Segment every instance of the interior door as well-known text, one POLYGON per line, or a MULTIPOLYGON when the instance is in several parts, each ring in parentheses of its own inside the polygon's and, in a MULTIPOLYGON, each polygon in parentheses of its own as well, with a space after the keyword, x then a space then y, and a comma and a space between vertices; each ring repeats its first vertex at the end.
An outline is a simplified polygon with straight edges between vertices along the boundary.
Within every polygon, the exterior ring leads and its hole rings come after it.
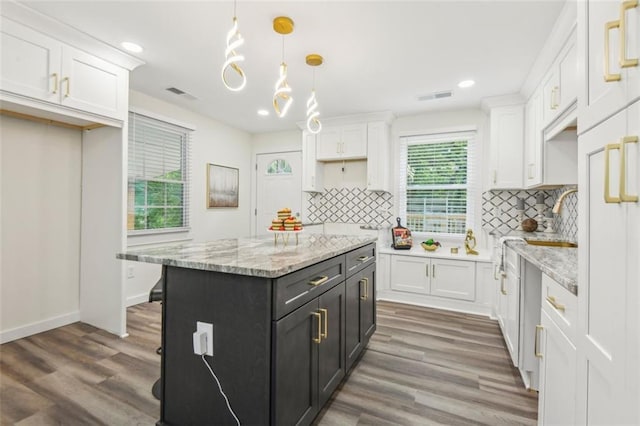
POLYGON ((254 235, 265 235, 273 219, 277 217, 277 211, 287 207, 291 209, 293 216, 300 216, 302 200, 302 158, 300 150, 293 152, 287 152, 263 154, 257 154, 256 187, 256 203, 254 235))

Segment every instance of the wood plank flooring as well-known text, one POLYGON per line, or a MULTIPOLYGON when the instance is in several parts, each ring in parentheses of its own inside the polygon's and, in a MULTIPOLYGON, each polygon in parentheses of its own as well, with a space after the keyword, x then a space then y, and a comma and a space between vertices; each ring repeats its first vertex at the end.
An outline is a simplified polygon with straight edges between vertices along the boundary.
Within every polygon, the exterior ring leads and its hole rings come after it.
MULTIPOLYGON (((360 362, 315 421, 315 425, 420 425, 437 424, 460 425, 480 424, 497 425, 536 424, 537 394, 525 391, 516 369, 512 367, 497 324, 487 318, 386 302, 378 302, 378 328, 360 362)), ((144 303, 127 309, 129 337, 123 340, 81 322, 5 344, 0 346, 0 425, 154 425, 159 417, 159 404, 150 393, 151 385, 159 377, 160 357, 154 353, 160 342, 160 305, 144 303)))

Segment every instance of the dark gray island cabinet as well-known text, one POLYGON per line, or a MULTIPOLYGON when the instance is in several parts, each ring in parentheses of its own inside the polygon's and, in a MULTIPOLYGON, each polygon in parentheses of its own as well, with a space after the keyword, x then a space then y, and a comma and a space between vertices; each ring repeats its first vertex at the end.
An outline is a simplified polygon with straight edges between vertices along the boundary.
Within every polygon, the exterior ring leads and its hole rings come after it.
POLYGON ((236 424, 214 379, 200 356, 194 354, 192 337, 198 321, 213 324, 213 356, 204 357, 218 378, 232 408, 243 425, 309 425, 361 355, 376 327, 375 280, 375 239, 370 237, 311 235, 301 236, 298 246, 275 246, 272 238, 234 239, 134 251, 119 254, 118 258, 163 264, 162 364, 161 369, 162 392, 160 425, 185 425, 236 424))

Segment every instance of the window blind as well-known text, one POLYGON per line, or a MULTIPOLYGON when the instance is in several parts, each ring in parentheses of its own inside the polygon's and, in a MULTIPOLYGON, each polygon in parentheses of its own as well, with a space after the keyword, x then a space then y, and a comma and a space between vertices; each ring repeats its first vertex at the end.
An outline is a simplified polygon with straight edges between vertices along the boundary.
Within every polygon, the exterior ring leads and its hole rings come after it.
POLYGON ((191 130, 134 112, 129 112, 128 153, 128 229, 131 234, 185 229, 189 227, 190 173, 189 151, 191 130))
POLYGON ((463 234, 474 222, 474 199, 476 188, 475 157, 475 132, 458 132, 404 137, 400 140, 399 195, 400 216, 408 228, 415 232, 424 232, 457 235, 463 234))

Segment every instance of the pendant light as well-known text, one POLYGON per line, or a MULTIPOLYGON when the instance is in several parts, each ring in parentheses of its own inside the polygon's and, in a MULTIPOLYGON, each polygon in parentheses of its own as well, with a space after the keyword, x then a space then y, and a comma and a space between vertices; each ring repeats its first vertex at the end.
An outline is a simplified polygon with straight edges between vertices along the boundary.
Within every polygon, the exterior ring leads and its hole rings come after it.
POLYGON ((243 45, 244 40, 238 30, 238 21, 236 15, 236 3, 234 0, 234 10, 233 25, 226 38, 225 61, 223 64, 221 74, 222 80, 225 87, 231 91, 241 91, 245 86, 247 81, 244 72, 238 63, 244 61, 245 57, 234 50, 243 45), (241 78, 239 84, 233 85, 227 80, 227 72, 231 70, 241 78))
POLYGON ((308 131, 313 134, 319 133, 322 129, 322 125, 318 118, 319 112, 317 111, 318 103, 316 99, 315 88, 315 68, 323 63, 323 59, 321 55, 315 54, 310 54, 306 56, 306 64, 313 67, 313 81, 311 94, 306 103, 307 107, 306 115, 307 119, 306 123, 308 131))
POLYGON ((284 35, 289 34, 293 31, 294 22, 288 17, 281 16, 274 19, 273 26, 274 31, 283 36, 282 43, 282 60, 279 71, 279 77, 276 83, 273 99, 273 104, 276 114, 281 118, 285 116, 292 103, 291 90, 287 81, 287 66, 284 60, 284 35))

